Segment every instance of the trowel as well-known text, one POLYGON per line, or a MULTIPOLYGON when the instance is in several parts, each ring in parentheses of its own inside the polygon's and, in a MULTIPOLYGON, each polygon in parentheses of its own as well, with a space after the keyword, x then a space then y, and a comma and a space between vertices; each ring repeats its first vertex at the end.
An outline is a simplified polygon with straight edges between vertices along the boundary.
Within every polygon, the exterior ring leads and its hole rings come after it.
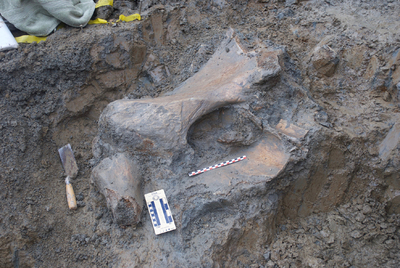
POLYGON ((65 178, 66 186, 66 192, 68 205, 70 210, 74 210, 77 209, 76 197, 75 196, 73 188, 69 180, 75 178, 78 172, 78 168, 75 160, 73 152, 71 148, 70 144, 68 144, 58 150, 61 160, 64 169, 67 175, 66 180, 65 178))

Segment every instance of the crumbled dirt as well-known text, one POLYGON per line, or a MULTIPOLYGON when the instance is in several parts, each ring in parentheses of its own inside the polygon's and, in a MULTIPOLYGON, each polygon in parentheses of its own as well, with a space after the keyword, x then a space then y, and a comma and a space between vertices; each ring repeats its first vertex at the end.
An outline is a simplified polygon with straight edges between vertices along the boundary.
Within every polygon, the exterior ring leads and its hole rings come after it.
MULTIPOLYGON (((143 21, 105 25, 90 25, 82 29, 64 28, 54 33, 44 42, 20 45, 19 50, 0 52, 0 189, 0 267, 155 267, 159 266, 192 267, 394 267, 400 262, 399 203, 400 148, 395 125, 399 120, 400 80, 400 33, 399 4, 394 0, 376 1, 349 0, 327 1, 233 1, 143 1, 143 21), (301 118, 295 104, 290 102, 297 87, 316 103, 314 120, 322 127, 319 133, 309 133, 302 145, 288 139, 293 146, 290 165, 266 187, 276 192, 268 196, 261 190, 242 196, 238 205, 242 213, 248 209, 251 216, 238 220, 230 232, 217 241, 204 241, 200 238, 203 231, 228 222, 227 211, 216 211, 193 223, 182 235, 181 240, 174 239, 173 232, 165 235, 174 251, 151 253, 153 246, 145 236, 153 232, 146 224, 124 229, 115 224, 102 196, 90 183, 90 174, 95 162, 92 152, 92 143, 97 133, 97 121, 106 104, 118 99, 157 97, 171 90, 198 71, 209 59, 230 27, 237 30, 243 42, 250 44, 258 40, 267 44, 284 47, 288 57, 284 61, 294 81, 283 81, 277 85, 281 94, 267 93, 250 108, 273 127, 283 115, 288 118, 301 118), (69 211, 66 203, 64 173, 56 150, 68 143, 72 145, 80 172, 72 183, 78 200, 78 210, 69 211), (318 44, 333 50, 339 62, 325 74, 316 67, 313 51, 318 44), (251 208, 250 201, 253 196, 275 211, 271 217, 263 207, 251 208), (196 256, 196 243, 211 244, 209 255, 196 256), (384 141, 391 129, 393 139, 384 141)), ((223 135, 217 131, 219 143, 252 143, 240 122, 223 135)), ((208 141, 204 134, 196 132, 188 139, 201 153, 208 141)), ((174 167, 159 177, 164 180, 174 167)), ((146 210, 141 221, 149 221, 146 210)), ((156 168, 147 173, 153 175, 160 171, 156 168)), ((259 131, 253 126, 249 131, 259 131)))
POLYGON ((302 267, 397 267, 399 258, 399 228, 400 220, 398 214, 388 214, 385 210, 385 204, 379 203, 373 199, 360 196, 356 198, 351 202, 340 206, 329 212, 315 214, 292 221, 288 220, 282 223, 278 228, 277 234, 272 243, 266 246, 264 257, 266 261, 266 267, 302 267))

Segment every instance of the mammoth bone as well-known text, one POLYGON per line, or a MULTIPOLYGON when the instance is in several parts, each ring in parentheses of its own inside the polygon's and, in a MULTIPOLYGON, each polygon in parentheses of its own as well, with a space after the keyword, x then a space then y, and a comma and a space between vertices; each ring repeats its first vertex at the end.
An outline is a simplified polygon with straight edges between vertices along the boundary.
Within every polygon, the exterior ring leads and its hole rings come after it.
POLYGON ((103 112, 99 121, 99 136, 94 146, 95 157, 114 155, 112 157, 103 159, 99 165, 93 170, 92 177, 94 182, 106 198, 109 207, 120 225, 137 225, 142 203, 138 201, 144 199, 140 192, 140 177, 137 173, 134 162, 130 160, 127 151, 131 154, 155 154, 175 157, 188 149, 187 134, 190 126, 201 117, 219 108, 229 105, 248 101, 256 90, 268 90, 280 80, 281 68, 278 60, 283 51, 275 49, 270 49, 260 45, 257 49, 250 51, 243 46, 234 31, 229 30, 226 37, 212 57, 196 74, 184 82, 173 91, 163 96, 151 99, 119 100, 110 103, 103 112), (135 175, 128 176, 128 171, 136 171, 135 175), (129 191, 121 191, 123 183, 129 191), (125 217, 119 213, 124 213, 131 216, 125 217), (123 151, 126 156, 119 155, 123 151))

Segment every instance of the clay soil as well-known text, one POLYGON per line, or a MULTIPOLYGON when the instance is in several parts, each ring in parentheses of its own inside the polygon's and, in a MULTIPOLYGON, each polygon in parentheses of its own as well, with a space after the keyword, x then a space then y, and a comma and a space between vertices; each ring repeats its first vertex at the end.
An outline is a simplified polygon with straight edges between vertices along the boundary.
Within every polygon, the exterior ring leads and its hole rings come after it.
MULTIPOLYGON (((103 198, 90 182, 93 165, 92 143, 97 134, 99 116, 108 103, 118 99, 156 97, 170 91, 197 72, 213 54, 229 28, 235 29, 243 40, 263 42, 283 47, 289 58, 291 74, 318 108, 314 119, 321 127, 319 136, 302 152, 307 158, 296 161, 296 150, 292 155, 292 163, 282 175, 276 178, 276 214, 268 226, 257 226, 252 222, 241 224, 238 241, 233 238, 220 243, 215 241, 206 262, 166 262, 168 267, 397 267, 400 260, 399 157, 399 125, 400 77, 400 6, 398 1, 327 0, 323 1, 234 1, 190 1, 144 1, 142 21, 104 25, 90 25, 82 29, 66 27, 55 32, 44 42, 20 45, 19 49, 0 53, 0 267, 157 267, 158 259, 169 258, 162 254, 150 255, 153 245, 143 243, 143 234, 130 227, 124 229, 115 224, 103 198), (68 209, 65 194, 65 174, 56 150, 68 143, 72 145, 80 173, 73 182, 79 208, 74 212, 68 209), (337 64, 329 76, 319 73, 312 61, 312 51, 321 41, 337 53, 337 64), (253 246, 252 240, 262 236, 262 245, 253 246), (392 139, 384 141, 390 130, 392 139)), ((285 106, 284 102, 259 109, 270 124, 276 125, 285 106)), ((181 254, 194 254, 189 235, 183 244, 181 254)), ((142 221, 149 221, 147 211, 143 212, 142 221)), ((198 233, 208 225, 203 223, 198 233)), ((287 102, 293 97, 287 93, 287 102)))

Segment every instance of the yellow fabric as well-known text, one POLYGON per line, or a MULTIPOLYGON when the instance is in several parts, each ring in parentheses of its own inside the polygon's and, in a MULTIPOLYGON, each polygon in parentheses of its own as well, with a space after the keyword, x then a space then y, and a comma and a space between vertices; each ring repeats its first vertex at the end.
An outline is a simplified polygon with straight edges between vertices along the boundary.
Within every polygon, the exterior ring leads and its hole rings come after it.
POLYGON ((98 8, 102 6, 113 6, 113 0, 100 0, 96 3, 95 8, 98 8))
POLYGON ((48 38, 46 37, 39 37, 31 35, 24 35, 15 38, 18 43, 31 43, 35 42, 39 43, 40 41, 44 41, 48 38))
POLYGON ((102 19, 98 18, 94 20, 91 20, 87 23, 91 25, 94 24, 107 24, 108 22, 109 21, 102 19))
POLYGON ((141 18, 140 14, 134 14, 127 16, 121 15, 119 16, 119 20, 117 22, 121 21, 128 22, 136 20, 141 20, 141 18))

